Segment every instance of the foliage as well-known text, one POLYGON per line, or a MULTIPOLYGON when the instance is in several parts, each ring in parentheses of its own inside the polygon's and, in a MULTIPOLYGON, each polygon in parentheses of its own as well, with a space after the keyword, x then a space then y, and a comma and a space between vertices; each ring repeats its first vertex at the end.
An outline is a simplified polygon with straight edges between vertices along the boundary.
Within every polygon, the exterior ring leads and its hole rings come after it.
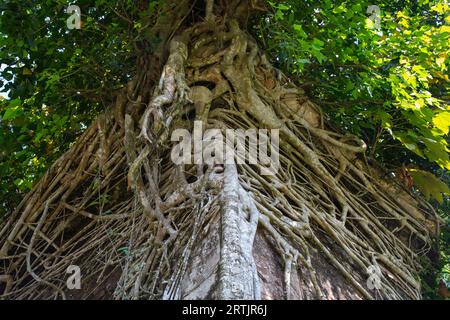
POLYGON ((371 154, 378 159, 384 159, 386 149, 390 155, 394 148, 406 154, 395 141, 400 142, 402 146, 419 156, 437 164, 442 168, 450 169, 449 151, 447 139, 450 122, 448 66, 450 62, 448 41, 450 37, 450 8, 446 1, 405 1, 376 3, 380 10, 380 29, 375 28, 377 17, 366 13, 372 3, 368 1, 335 1, 326 0, 319 5, 312 1, 301 1, 271 2, 273 13, 259 24, 260 37, 281 67, 302 79, 304 87, 310 88, 311 95, 318 98, 321 104, 327 106, 329 116, 348 130, 365 138, 371 145, 371 154))
POLYGON ((83 25, 81 30, 69 30, 66 26, 68 1, 2 1, 0 21, 0 58, 1 68, 0 87, 3 86, 2 91, 8 93, 8 99, 0 101, 0 177, 0 214, 11 211, 23 195, 57 157, 61 155, 111 99, 113 90, 122 85, 130 78, 133 66, 133 50, 130 39, 136 36, 133 24, 116 15, 115 10, 120 10, 131 15, 138 11, 131 1, 113 4, 108 1, 78 1, 82 14, 83 25))
POLYGON ((410 174, 414 180, 415 184, 417 187, 425 197, 425 198, 429 200, 433 197, 435 199, 440 203, 444 202, 442 194, 450 195, 450 190, 448 186, 443 182, 435 177, 434 175, 429 172, 421 170, 415 169, 410 169, 410 174))

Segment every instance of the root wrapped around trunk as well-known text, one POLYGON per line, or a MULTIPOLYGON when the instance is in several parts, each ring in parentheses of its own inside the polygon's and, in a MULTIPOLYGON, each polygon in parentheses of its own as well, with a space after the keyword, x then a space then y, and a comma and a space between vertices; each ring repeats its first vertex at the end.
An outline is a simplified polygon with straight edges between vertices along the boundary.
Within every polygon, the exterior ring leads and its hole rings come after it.
POLYGON ((150 72, 143 63, 134 80, 117 94, 115 105, 97 119, 34 187, 0 229, 0 289, 6 299, 66 298, 165 299, 201 298, 250 299, 257 298, 414 298, 420 298, 420 260, 429 250, 438 225, 434 212, 426 202, 414 198, 404 190, 381 179, 380 171, 364 161, 365 144, 354 137, 330 131, 323 118, 319 107, 308 100, 299 89, 269 63, 250 35, 241 29, 237 20, 220 20, 207 5, 207 18, 171 38, 168 57, 158 84, 150 91, 147 76, 150 72), (280 133, 279 170, 273 175, 260 175, 263 164, 175 164, 170 157, 173 144, 170 139, 174 129, 194 130, 194 120, 202 121, 204 129, 278 129, 280 133), (82 276, 82 290, 69 290, 66 285, 68 265, 79 265, 82 276), (373 287, 371 270, 379 270, 379 286, 373 287))

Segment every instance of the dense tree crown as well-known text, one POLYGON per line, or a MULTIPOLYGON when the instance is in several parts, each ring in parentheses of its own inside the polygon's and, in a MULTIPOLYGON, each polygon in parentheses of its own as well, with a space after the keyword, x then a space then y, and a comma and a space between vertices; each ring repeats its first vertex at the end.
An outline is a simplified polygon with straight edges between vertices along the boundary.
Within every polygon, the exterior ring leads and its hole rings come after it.
MULTIPOLYGON (((308 0, 276 1, 252 1, 260 14, 249 18, 250 31, 273 65, 281 70, 315 102, 324 107, 324 117, 339 131, 358 136, 367 143, 367 159, 379 163, 391 177, 415 193, 424 195, 440 213, 444 221, 441 238, 441 264, 438 280, 450 281, 448 238, 450 182, 449 134, 450 120, 449 70, 450 6, 447 0, 355 1, 308 0)), ((0 101, 0 219, 13 211, 23 196, 58 157, 70 147, 101 111, 113 102, 117 89, 123 88, 136 72, 136 62, 141 55, 156 53, 154 72, 158 75, 169 52, 161 51, 160 44, 172 35, 149 32, 158 21, 163 20, 165 1, 141 0, 83 0, 72 2, 60 0, 3 0, 0 4, 0 85, 3 96, 0 101), (70 14, 67 9, 70 4, 78 5, 81 13, 80 28, 68 28, 70 14)), ((199 19, 193 16, 204 9, 205 1, 190 1, 190 14, 180 18, 179 23, 199 19)), ((436 279, 432 271, 427 283, 432 287, 436 279)), ((427 296, 434 297, 434 289, 425 287, 427 296)))

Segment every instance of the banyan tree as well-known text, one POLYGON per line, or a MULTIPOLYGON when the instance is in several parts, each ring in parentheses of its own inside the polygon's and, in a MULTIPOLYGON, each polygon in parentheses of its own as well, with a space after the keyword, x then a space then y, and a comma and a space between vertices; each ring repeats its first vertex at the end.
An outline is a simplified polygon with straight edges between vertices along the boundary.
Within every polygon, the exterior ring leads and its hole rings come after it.
MULTIPOLYGON (((420 275, 423 260, 432 249, 433 238, 438 235, 439 220, 428 202, 410 193, 404 186, 387 179, 382 167, 366 158, 366 142, 329 124, 320 105, 312 101, 296 83, 273 65, 249 30, 253 18, 265 11, 264 4, 254 0, 204 1, 167 1, 163 2, 160 13, 149 21, 145 34, 146 39, 159 38, 150 50, 139 50, 131 80, 113 92, 112 102, 50 168, 0 226, 0 291, 5 299, 347 299, 419 299, 421 295, 420 275), (265 130, 278 134, 278 169, 268 174, 262 174, 268 163, 267 158, 259 157, 258 161, 198 162, 174 163, 174 131, 179 130, 194 134, 195 123, 201 123, 203 131, 214 128, 225 135, 226 130, 265 130), (67 288, 68 266, 77 266, 81 272, 81 290, 67 288)), ((273 156, 276 150, 268 147, 267 156, 273 156)), ((245 140, 245 151, 250 152, 249 143, 245 140)), ((269 144, 275 138, 267 134, 269 144)))

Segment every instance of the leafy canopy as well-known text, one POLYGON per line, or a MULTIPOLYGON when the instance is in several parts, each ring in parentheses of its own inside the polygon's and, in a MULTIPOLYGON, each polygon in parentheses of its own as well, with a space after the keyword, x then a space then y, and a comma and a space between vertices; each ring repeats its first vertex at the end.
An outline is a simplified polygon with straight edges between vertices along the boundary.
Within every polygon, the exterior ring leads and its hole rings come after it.
POLYGON ((448 170, 450 166, 448 136, 450 122, 449 69, 450 8, 447 1, 379 1, 375 9, 372 1, 336 1, 326 0, 319 3, 315 1, 270 1, 273 11, 265 20, 261 20, 257 28, 260 38, 280 66, 301 79, 305 87, 311 89, 311 96, 316 97, 319 103, 326 106, 330 118, 348 130, 359 135, 371 144, 371 154, 380 160, 387 155, 383 151, 394 148, 400 151, 399 155, 404 158, 406 154, 401 146, 419 156, 448 170))

